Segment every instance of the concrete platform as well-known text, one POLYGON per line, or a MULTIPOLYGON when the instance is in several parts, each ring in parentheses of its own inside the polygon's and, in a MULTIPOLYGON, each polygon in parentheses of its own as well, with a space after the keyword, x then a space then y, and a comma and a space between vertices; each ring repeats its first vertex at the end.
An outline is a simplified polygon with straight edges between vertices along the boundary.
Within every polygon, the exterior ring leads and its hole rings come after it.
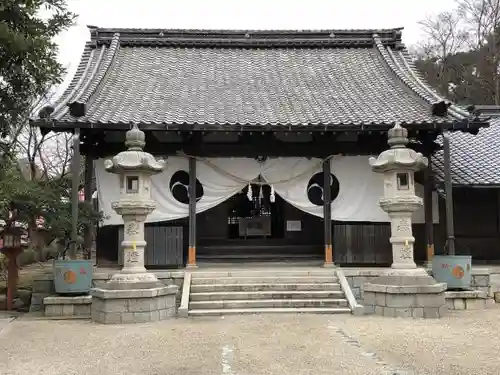
POLYGON ((480 310, 488 308, 494 306, 495 302, 493 299, 488 297, 487 293, 477 290, 466 290, 462 291, 449 291, 445 292, 445 296, 447 305, 450 310, 480 310))
POLYGON ((53 296, 45 297, 43 301, 44 309, 44 315, 47 317, 86 317, 90 318, 91 312, 92 297, 89 295, 85 295, 81 296, 53 296))

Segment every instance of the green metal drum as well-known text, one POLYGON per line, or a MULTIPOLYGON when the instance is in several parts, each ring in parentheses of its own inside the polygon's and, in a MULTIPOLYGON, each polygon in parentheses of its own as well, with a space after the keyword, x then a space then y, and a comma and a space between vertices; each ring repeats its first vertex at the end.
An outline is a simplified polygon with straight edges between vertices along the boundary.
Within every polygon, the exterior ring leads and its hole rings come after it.
POLYGON ((54 282, 55 292, 59 294, 82 294, 89 293, 92 283, 93 262, 90 260, 54 260, 54 282))
POLYGON ((446 283, 449 290, 450 289, 471 289, 471 280, 472 276, 471 269, 472 269, 471 262, 471 256, 462 255, 458 256, 441 255, 437 255, 433 257, 432 266, 432 273, 434 278, 439 282, 446 283))

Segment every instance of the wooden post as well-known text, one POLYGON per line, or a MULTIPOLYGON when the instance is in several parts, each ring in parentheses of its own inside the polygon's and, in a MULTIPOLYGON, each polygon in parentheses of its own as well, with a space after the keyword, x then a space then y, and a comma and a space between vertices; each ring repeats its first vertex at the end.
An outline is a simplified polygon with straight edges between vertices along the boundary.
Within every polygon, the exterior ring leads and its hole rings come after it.
POLYGON ((447 133, 443 133, 444 174, 445 184, 445 188, 446 218, 447 242, 448 255, 455 256, 455 245, 454 226, 453 203, 452 187, 451 170, 451 162, 450 151, 449 136, 447 133))
POLYGON ((70 249, 70 259, 76 259, 77 246, 78 234, 78 207, 79 199, 78 192, 79 194, 80 171, 80 129, 75 128, 73 138, 73 152, 71 168, 72 182, 71 209, 72 207, 72 229, 71 240, 73 241, 72 245, 70 249))
MULTIPOLYGON (((92 188, 93 166, 93 159, 91 155, 86 155, 85 160, 85 165, 84 188, 84 199, 87 204, 92 205, 92 188)), ((89 252, 90 258, 92 255, 92 239, 93 228, 92 224, 85 225, 84 234, 84 248, 89 252)))
POLYGON ((189 161, 189 228, 189 238, 188 253, 188 257, 187 268, 197 268, 196 261, 196 158, 190 158, 189 161))
POLYGON ((7 277, 7 306, 6 306, 9 311, 13 309, 13 303, 14 297, 16 292, 19 275, 17 263, 17 257, 21 252, 21 248, 14 248, 8 250, 6 254, 7 259, 8 263, 7 272, 8 272, 7 277))
POLYGON ((424 169, 424 201, 425 223, 425 229, 427 245, 426 261, 429 266, 432 261, 434 254, 434 241, 433 206, 433 182, 431 162, 431 155, 428 156, 429 163, 428 167, 424 169))
POLYGON ((324 229, 325 253, 325 258, 324 267, 331 267, 334 265, 333 260, 332 237, 331 209, 331 204, 330 173, 330 159, 323 162, 323 173, 324 177, 323 184, 323 197, 324 205, 323 203, 324 229))

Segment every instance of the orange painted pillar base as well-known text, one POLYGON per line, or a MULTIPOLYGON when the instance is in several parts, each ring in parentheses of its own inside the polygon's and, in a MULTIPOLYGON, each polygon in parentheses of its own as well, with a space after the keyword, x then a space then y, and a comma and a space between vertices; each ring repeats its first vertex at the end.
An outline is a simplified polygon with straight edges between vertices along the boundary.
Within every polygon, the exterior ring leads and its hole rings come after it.
POLYGON ((188 257, 187 268, 197 268, 196 261, 196 247, 190 246, 188 249, 188 257))
POLYGON ((427 253, 426 260, 429 266, 430 265, 432 264, 432 260, 434 256, 434 244, 427 244, 427 253))
POLYGON ((325 261, 323 266, 326 267, 332 267, 334 266, 333 259, 333 252, 332 245, 325 245, 325 261))

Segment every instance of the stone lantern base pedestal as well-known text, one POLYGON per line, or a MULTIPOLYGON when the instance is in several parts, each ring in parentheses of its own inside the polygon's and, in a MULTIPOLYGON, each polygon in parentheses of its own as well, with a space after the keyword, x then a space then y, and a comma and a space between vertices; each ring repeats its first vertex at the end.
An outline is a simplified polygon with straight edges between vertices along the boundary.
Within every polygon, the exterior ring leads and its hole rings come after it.
POLYGON ((445 297, 446 283, 438 283, 423 269, 414 269, 410 270, 389 270, 386 275, 381 276, 369 283, 364 283, 363 303, 365 307, 365 313, 393 317, 434 318, 439 318, 446 315, 448 310, 445 297))
POLYGON ((174 285, 166 286, 157 280, 153 281, 150 276, 155 276, 148 273, 146 280, 137 282, 119 282, 115 280, 121 276, 114 277, 102 288, 93 288, 91 291, 92 298, 91 315, 92 320, 99 323, 109 324, 140 323, 150 322, 168 319, 176 315, 176 295, 178 291, 178 287, 174 285))

